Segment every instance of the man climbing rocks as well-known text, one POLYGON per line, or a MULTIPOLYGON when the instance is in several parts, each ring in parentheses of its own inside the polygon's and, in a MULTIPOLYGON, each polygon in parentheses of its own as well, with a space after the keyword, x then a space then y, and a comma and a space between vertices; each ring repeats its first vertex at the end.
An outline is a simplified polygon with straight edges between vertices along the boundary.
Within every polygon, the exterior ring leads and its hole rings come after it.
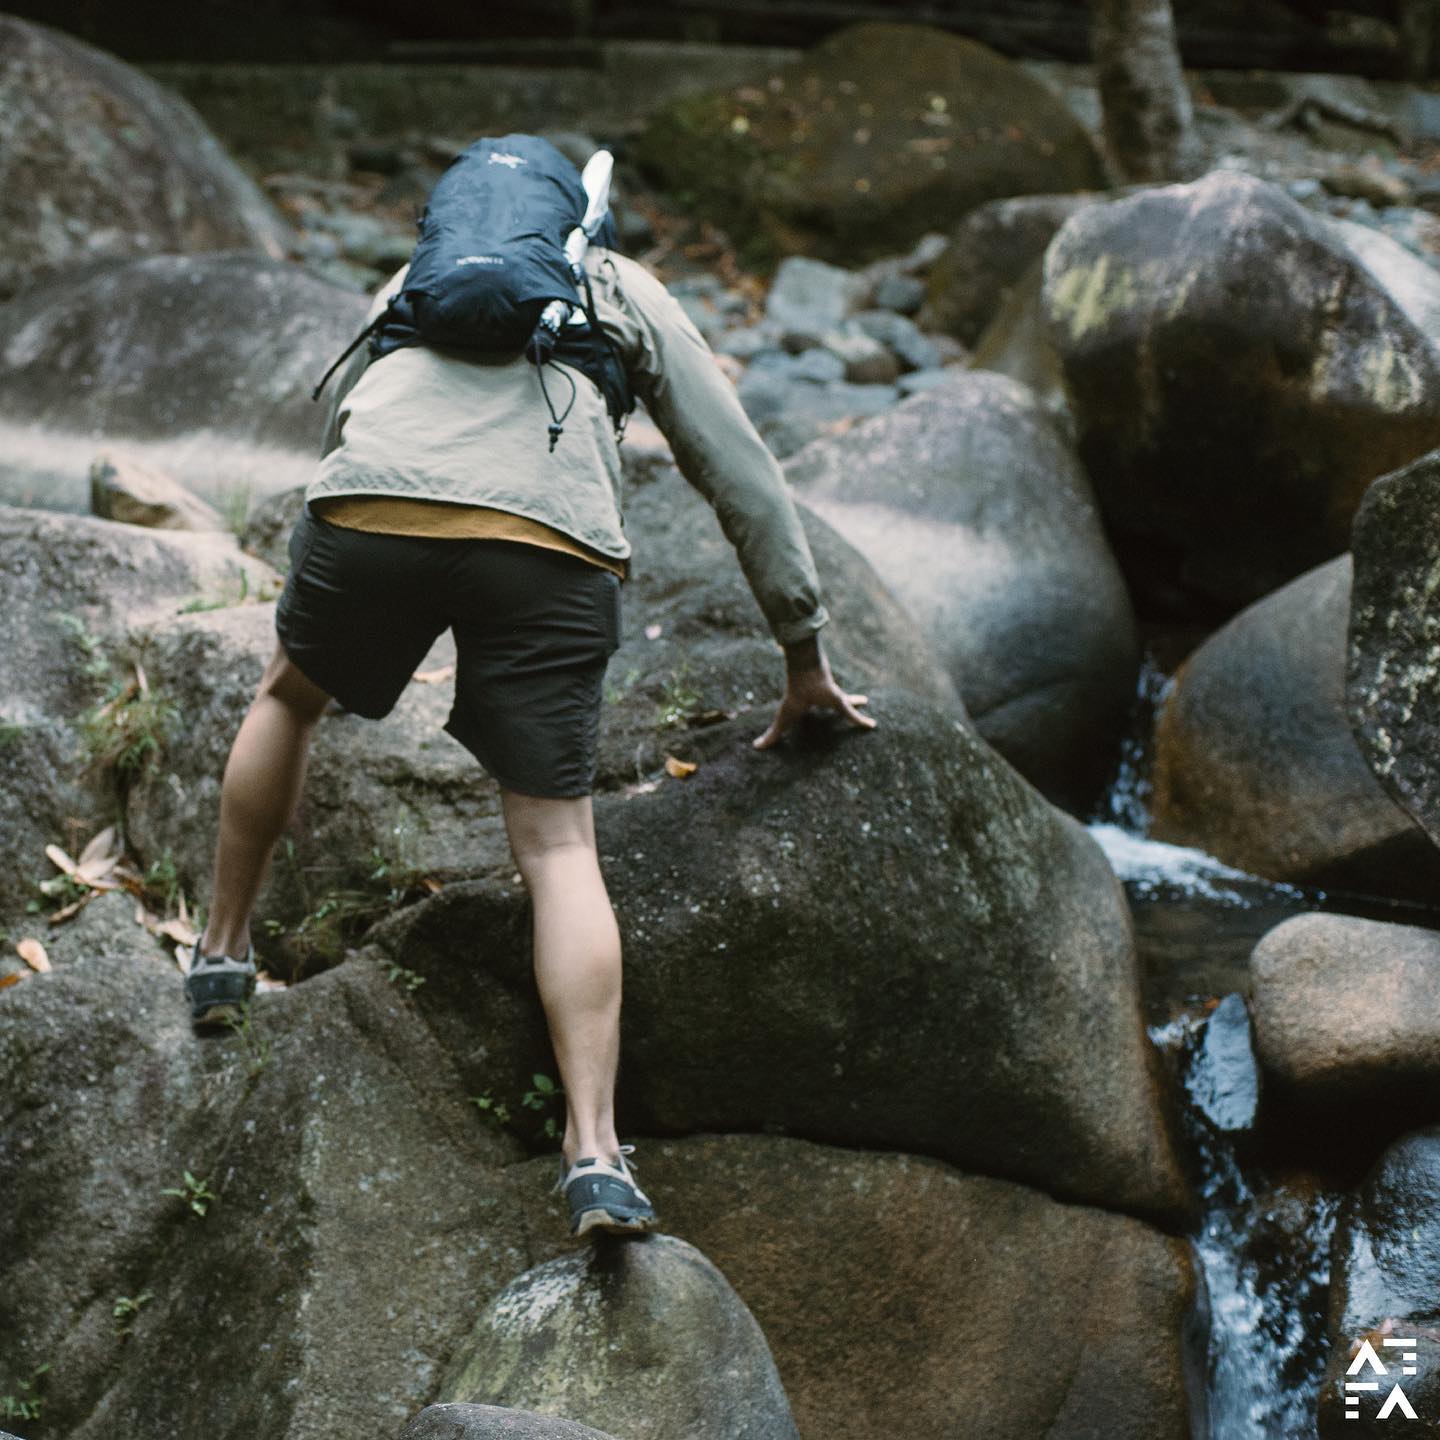
MULTIPOLYGON (((646 1230, 657 1218, 618 1141, 613 1111, 622 987, 620 936, 598 863, 591 803, 604 669, 620 638, 620 589, 630 555, 619 507, 621 465, 607 397, 581 369, 550 365, 547 385, 575 388, 558 444, 548 444, 555 413, 533 360, 406 344, 375 359, 361 348, 339 375, 318 470, 290 542, 291 569, 276 614, 279 645, 237 735, 224 775, 211 910, 185 985, 197 1025, 237 1016, 255 986, 250 918, 275 844, 295 813, 311 734, 332 699, 364 718, 386 716, 437 636, 452 629, 458 654, 454 704, 446 727, 498 782, 510 845, 533 904, 534 967, 568 1107, 558 1183, 570 1206, 572 1232, 646 1230)), ((810 551, 781 474, 695 328, 661 284, 639 264, 594 245, 582 260, 592 314, 689 480, 712 504, 785 658, 786 691, 771 725, 753 743, 763 749, 777 743, 812 707, 836 712, 858 728, 874 726, 833 680, 818 634, 827 620, 810 551)), ((374 300, 373 321, 406 283, 402 269, 374 300)))

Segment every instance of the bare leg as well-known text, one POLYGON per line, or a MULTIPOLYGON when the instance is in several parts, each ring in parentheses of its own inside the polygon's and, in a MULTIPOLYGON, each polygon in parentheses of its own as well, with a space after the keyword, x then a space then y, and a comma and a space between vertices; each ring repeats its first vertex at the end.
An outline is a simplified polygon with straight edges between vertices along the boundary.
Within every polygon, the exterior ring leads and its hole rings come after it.
POLYGON ((211 907, 201 946, 202 954, 244 957, 249 944, 251 915, 274 847, 294 813, 303 784, 311 733, 331 698, 306 678, 278 646, 233 744, 224 775, 211 907))
POLYGON ((614 1092, 618 1063, 622 975, 620 935, 599 868, 590 798, 543 799, 501 789, 510 846, 533 904, 535 973, 566 1097, 567 1119, 562 1149, 567 1164, 590 1155, 615 1163, 619 1144, 614 1125, 614 1092))

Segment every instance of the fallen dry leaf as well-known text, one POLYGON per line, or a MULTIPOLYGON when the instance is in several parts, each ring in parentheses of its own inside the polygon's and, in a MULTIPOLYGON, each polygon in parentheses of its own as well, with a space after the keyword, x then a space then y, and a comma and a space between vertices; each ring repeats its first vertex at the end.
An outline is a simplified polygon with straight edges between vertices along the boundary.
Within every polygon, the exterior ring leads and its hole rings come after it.
POLYGON ((0 976, 0 989, 17 984, 24 976, 24 972, 18 972, 0 976))
POLYGON ((100 832, 91 839, 82 852, 74 872, 77 878, 92 885, 104 880, 114 871, 123 856, 116 827, 110 826, 100 832))
POLYGON ((665 771, 673 778, 686 778, 695 773, 699 768, 698 763, 681 760, 671 755, 667 755, 665 761, 665 771))
POLYGON ((456 667, 453 663, 432 670, 416 672, 412 677, 415 682, 428 684, 440 683, 454 675, 456 667))
POLYGON ((196 931, 182 918, 173 918, 162 922, 154 927, 152 933, 171 939, 181 946, 186 947, 192 946, 199 940, 196 931))
POLYGON ((17 942, 15 948, 21 959, 33 970, 38 973, 48 973, 53 969, 45 948, 39 940, 32 937, 26 937, 17 942))
POLYGON ((97 889, 93 889, 79 899, 48 916, 47 921, 49 926, 54 927, 64 923, 78 914, 101 892, 97 889))
POLYGON ((443 889, 443 883, 432 877, 426 876, 420 882, 421 887, 431 894, 439 894, 443 889))
POLYGON ((58 846, 52 844, 46 846, 44 853, 59 870, 68 875, 74 875, 78 868, 76 862, 58 846))

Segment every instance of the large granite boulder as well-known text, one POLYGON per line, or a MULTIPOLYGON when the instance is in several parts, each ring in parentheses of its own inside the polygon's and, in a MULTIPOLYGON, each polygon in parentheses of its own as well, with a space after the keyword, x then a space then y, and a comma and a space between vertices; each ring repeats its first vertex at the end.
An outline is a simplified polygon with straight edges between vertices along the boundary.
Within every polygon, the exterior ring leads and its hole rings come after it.
POLYGON ((1311 914, 1290 919, 1265 935, 1250 959, 1256 1049, 1266 1072, 1289 1093, 1317 1106, 1342 1102, 1382 1101, 1390 1108, 1420 1104, 1440 1115, 1433 1098, 1440 1075, 1440 932, 1343 915, 1311 914))
POLYGON ((1416 899, 1432 898, 1440 881, 1440 852, 1375 780, 1344 715, 1345 631, 1349 609, 1350 559, 1344 556, 1319 567, 1244 611, 1204 642, 1181 667, 1157 721, 1152 800, 1153 838, 1199 848, 1250 874, 1329 888, 1416 899))
MULTIPOLYGON (((697 1371, 715 1360, 714 1330, 664 1331, 639 1312, 646 1297, 681 1289, 702 1308, 720 1299, 727 1332, 763 1358, 762 1342, 716 1272, 722 1272, 765 1330, 803 1430, 859 1440, 903 1408, 911 1434, 952 1436, 957 1395, 995 1437, 1186 1435, 1181 1337, 1192 1288, 1185 1246, 1137 1221, 896 1153, 869 1154, 772 1136, 713 1136, 640 1142, 638 1160, 668 1224, 708 1258, 663 1237, 577 1261, 552 1184, 553 1155, 527 1159, 521 1141, 471 1104, 471 1095, 510 1095, 530 1082, 478 1029, 458 1058, 428 992, 490 983, 472 963, 483 933, 423 981, 360 958, 288 990, 261 992, 243 1032, 198 1040, 191 1034, 178 974, 113 896, 86 911, 120 928, 0 994, 0 1316, 9 1337, 0 1376, 8 1385, 48 1362, 45 1428, 82 1440, 283 1435, 292 1440, 395 1434, 467 1360, 478 1320, 516 1278, 558 1259, 579 1290, 557 1296, 551 1319, 581 1292, 597 1303, 595 1330, 620 1323, 697 1371), (1015 1385, 1015 1345, 1033 1332, 1047 1335, 1047 1357, 1015 1385)), ((411 1421, 414 1436, 577 1436, 563 1421, 442 1405, 411 1421)))
MULTIPOLYGON (((892 691, 871 696, 881 726, 865 734, 826 724, 777 751, 755 752, 752 722, 724 722, 697 733, 687 756, 700 768, 688 778, 596 803, 602 861, 628 950, 620 1103, 633 1124, 653 1132, 775 1129, 823 1139, 920 1151, 1091 1203, 1172 1218, 1187 1204, 1141 1018, 1132 935, 1123 896, 1101 852, 1080 826, 1050 806, 957 717, 892 691)), ((507 1055, 506 1071, 526 1075, 546 1052, 541 1013, 531 999, 528 912, 514 885, 480 881, 451 886, 370 932, 385 956, 429 978, 419 998, 457 1055, 507 1055), (463 983, 447 978, 459 952, 474 956, 463 983)))
POLYGON ((294 266, 246 253, 99 262, 37 286, 0 307, 0 497, 58 508, 88 509, 90 468, 98 451, 115 446, 229 510, 243 510, 245 500, 309 480, 319 451, 325 407, 310 400, 315 382, 362 325, 367 301, 294 266))
POLYGON ((957 1171, 932 1159, 829 1147, 783 1137, 734 1135, 648 1143, 636 1155, 667 1226, 690 1241, 723 1271, 763 1328, 802 1434, 856 1440, 901 1433, 915 1440, 951 1440, 963 1413, 963 1432, 994 1440, 1105 1436, 1120 1440, 1182 1440, 1190 1435, 1183 1334, 1195 1291, 1187 1245, 1131 1218, 1055 1201, 1036 1190, 957 1171), (1045 1355, 1017 1359, 1017 1348, 1030 1335, 1045 1336, 1045 1355))
POLYGON ((1440 1293, 1440 1129, 1431 1128, 1407 1135, 1390 1146, 1342 1212, 1332 1247, 1329 1327, 1331 1350, 1319 1407, 1319 1435, 1325 1440, 1349 1436, 1384 1437, 1406 1427, 1414 1434, 1434 1434, 1440 1411, 1440 1342, 1436 1296, 1440 1293), (1347 1380, 1376 1384, 1376 1390, 1346 1392, 1347 1380), (1392 1396, 1398 1385, 1410 1414, 1392 1396), (1356 1415, 1347 1415, 1346 1399, 1353 1394, 1356 1415), (1411 1417, 1423 1422, 1418 1429, 1404 1423, 1411 1417))
POLYGON ((489 1404, 566 1417, 639 1440, 684 1434, 692 1440, 799 1440, 784 1391, 760 1327, 724 1275, 695 1246, 663 1233, 623 1243, 597 1245, 550 1261, 518 1277, 491 1301, 457 1354, 440 1391, 442 1400, 489 1404))
POLYGON ((1100 526, 1089 484, 1071 448, 1030 390, 1000 375, 957 370, 950 380, 835 440, 815 442, 787 463, 787 475, 803 500, 861 551, 909 609, 943 662, 980 734, 1048 796, 1084 807, 1103 780, 1134 688, 1139 653, 1129 598, 1100 526))
POLYGON ((544 1206, 543 1176, 506 1164, 524 1153, 517 1141, 483 1122, 417 1017, 405 986, 374 965, 350 964, 293 990, 260 994, 246 1032, 199 1042, 192 1034, 177 967, 159 955, 136 956, 128 940, 0 991, 0 1288, 7 1382, 46 1362, 45 1428, 82 1440, 122 1434, 144 1440, 204 1434, 230 1440, 260 1432, 302 1440, 393 1433, 429 1399, 451 1352, 469 1331, 478 1308, 547 1247, 534 1241, 524 1211, 539 1209, 558 1239, 564 1230, 544 1206), (129 1297, 135 1309, 117 1316, 117 1297, 129 1297))
POLYGON ((1440 720, 1435 703, 1440 692, 1440 611, 1435 580, 1440 561, 1440 455, 1439 451, 1372 485, 1357 515, 1353 532, 1354 575, 1348 629, 1347 705, 1350 722, 1363 753, 1385 790, 1440 844, 1440 720))
POLYGON ((1079 433, 1080 449, 1142 611, 1222 617, 1346 548, 1351 521, 1369 483, 1440 443, 1440 275, 1384 235, 1313 215, 1272 185, 1238 173, 1216 172, 1192 184, 1157 188, 1082 210, 1066 223, 1046 253, 1046 304, 1079 433))
MULTIPOLYGON (((447 635, 438 643, 388 719, 376 724, 334 709, 319 725, 301 810, 262 899, 261 914, 289 930, 339 898, 351 915, 347 930, 382 913, 397 882, 511 871, 499 811, 498 789, 463 747, 442 731, 453 693, 454 646, 447 635)), ((600 791, 654 783, 670 755, 685 759, 710 726, 740 713, 757 735, 766 727, 783 681, 783 662, 709 505, 669 468, 633 490, 625 520, 637 555, 624 597, 623 643, 608 669, 597 778, 600 791)), ((129 788, 126 822, 131 841, 148 860, 169 851, 192 893, 208 884, 221 776, 236 728, 275 644, 272 606, 191 613, 135 629, 130 644, 154 683, 174 695, 186 717, 189 742, 129 788)), ((953 691, 908 615, 858 554, 820 519, 804 517, 833 619, 824 636, 836 673, 854 688, 896 684, 961 713, 953 691)), ((299 492, 269 505, 251 534, 278 563, 299 492)), ((324 963, 342 953, 341 938, 311 924, 286 965, 324 963)))
POLYGON ((954 222, 978 204, 1002 196, 1103 187, 1100 158, 1088 133, 1048 87, 981 44, 925 26, 875 23, 853 26, 827 38, 803 59, 754 84, 684 97, 652 115, 637 144, 637 158, 671 190, 686 196, 701 213, 727 227, 734 241, 757 258, 802 252, 848 264, 901 250, 923 234, 954 222))
POLYGON ((288 231, 254 184, 229 157, 189 104, 133 67, 70 36, 12 16, 0 15, 0 223, 7 239, 0 257, 0 300, 40 277, 84 260, 150 253, 252 248, 280 260, 289 246, 288 231))

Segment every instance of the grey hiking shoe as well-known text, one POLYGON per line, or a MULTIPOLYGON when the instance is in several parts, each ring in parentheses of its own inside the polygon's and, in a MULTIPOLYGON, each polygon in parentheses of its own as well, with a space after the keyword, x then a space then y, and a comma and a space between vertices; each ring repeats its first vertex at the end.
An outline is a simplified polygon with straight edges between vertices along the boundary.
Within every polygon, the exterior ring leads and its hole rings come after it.
POLYGON ((657 1222, 656 1212, 650 1200, 635 1182, 627 1156, 634 1153, 634 1145, 622 1145, 615 1164, 593 1157, 582 1157, 567 1169, 562 1154, 558 1178, 552 1192, 563 1193, 570 1210, 572 1236, 580 1237, 594 1229, 619 1234, 640 1233, 653 1228, 657 1222))
POLYGON ((255 990, 257 973, 252 945, 244 958, 201 955, 198 941, 190 950, 190 967, 183 983, 190 1004, 192 1021, 196 1026, 216 1026, 242 1020, 245 1007, 255 990))

